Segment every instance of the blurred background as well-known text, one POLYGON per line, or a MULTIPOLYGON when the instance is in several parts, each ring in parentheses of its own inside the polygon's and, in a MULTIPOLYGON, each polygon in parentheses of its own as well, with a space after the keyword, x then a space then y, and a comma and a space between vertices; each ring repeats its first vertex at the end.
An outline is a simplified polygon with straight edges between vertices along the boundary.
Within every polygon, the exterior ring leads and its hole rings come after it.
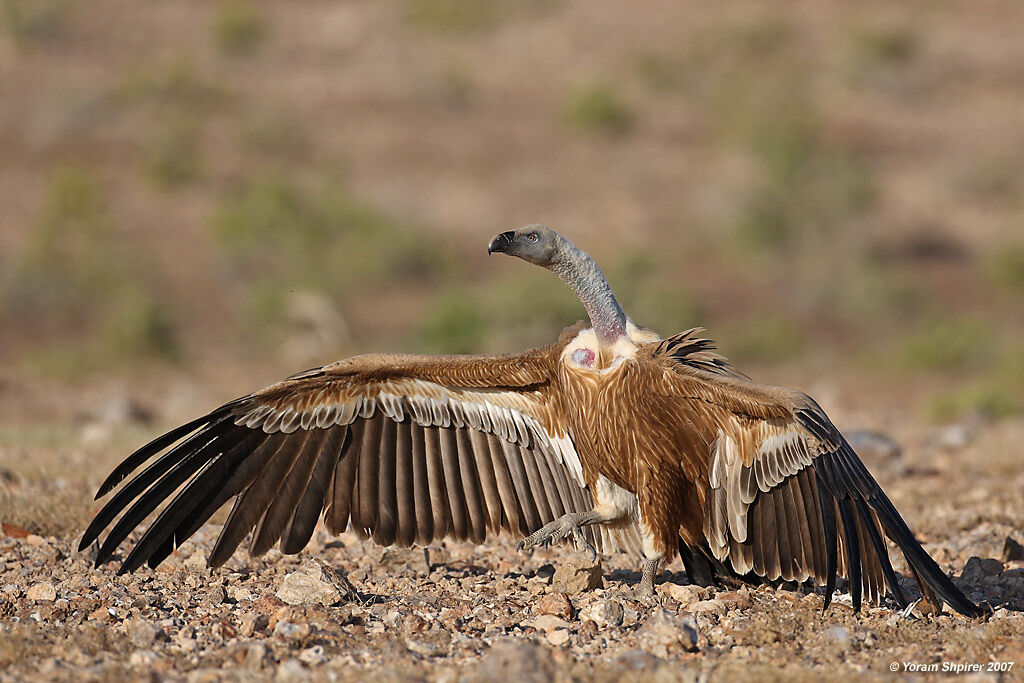
POLYGON ((762 380, 849 393, 853 405, 899 405, 903 415, 939 422, 974 414, 1000 419, 1024 411, 1024 5, 1014 0, 736 3, 501 0, 227 1, 0 0, 0 388, 7 417, 52 415, 62 399, 80 406, 92 387, 115 385, 143 398, 141 411, 187 415, 304 367, 363 351, 501 351, 548 343, 584 311, 556 278, 515 260, 486 256, 487 241, 497 232, 537 220, 553 226, 599 259, 630 316, 666 335, 700 324, 730 358, 762 380), (160 406, 179 380, 177 408, 160 406))

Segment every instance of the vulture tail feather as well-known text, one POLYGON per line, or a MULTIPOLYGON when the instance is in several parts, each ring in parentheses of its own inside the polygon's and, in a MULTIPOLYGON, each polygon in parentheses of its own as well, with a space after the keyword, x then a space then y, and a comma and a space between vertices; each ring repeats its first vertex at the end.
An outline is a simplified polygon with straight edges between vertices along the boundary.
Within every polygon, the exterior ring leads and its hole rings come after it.
POLYGON ((818 490, 822 523, 824 530, 826 559, 825 588, 824 608, 827 609, 831 602, 836 586, 838 567, 838 537, 834 501, 833 497, 826 491, 825 487, 819 487, 818 490))
POLYGON ((847 498, 837 499, 840 519, 842 526, 844 545, 846 555, 848 576, 854 611, 859 611, 862 603, 862 563, 859 541, 850 500, 847 498))
POLYGON ((889 559, 888 552, 884 542, 880 535, 874 519, 862 500, 857 499, 856 503, 859 514, 864 521, 867 533, 881 566, 885 579, 897 603, 901 608, 905 608, 908 603, 899 585, 895 572, 889 559))
POLYGON ((878 514, 888 534, 900 549, 916 575, 924 593, 929 589, 958 612, 970 617, 979 617, 984 615, 984 610, 972 602, 955 586, 947 575, 921 546, 886 496, 880 492, 870 502, 878 514))

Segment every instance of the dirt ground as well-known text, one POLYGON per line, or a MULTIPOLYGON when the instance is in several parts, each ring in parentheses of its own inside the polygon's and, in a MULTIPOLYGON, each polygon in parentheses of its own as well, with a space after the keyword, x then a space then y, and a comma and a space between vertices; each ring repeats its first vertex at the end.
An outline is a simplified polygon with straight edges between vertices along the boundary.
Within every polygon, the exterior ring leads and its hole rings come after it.
POLYGON ((926 667, 979 666, 976 680, 1014 680, 1024 665, 1024 557, 1011 540, 1024 541, 1024 477, 1018 464, 1024 421, 962 423, 940 428, 904 423, 898 407, 885 410, 824 402, 843 428, 883 429, 901 448, 863 446, 865 461, 933 556, 969 596, 995 608, 990 620, 970 621, 953 614, 898 613, 890 605, 868 606, 855 615, 845 592, 824 613, 822 596, 805 590, 767 587, 696 589, 676 561, 658 585, 660 605, 645 604, 633 596, 639 577, 636 559, 616 554, 601 558, 599 588, 588 573, 585 557, 568 547, 517 555, 512 539, 499 538, 477 547, 460 544, 411 550, 382 549, 349 533, 336 538, 319 529, 303 554, 285 557, 275 550, 255 560, 240 550, 224 569, 209 571, 204 562, 219 527, 211 522, 155 571, 145 568, 129 576, 116 576, 116 563, 93 569, 94 549, 76 552, 77 539, 97 504, 90 501, 99 481, 133 446, 211 400, 202 387, 164 378, 152 385, 166 387, 164 408, 153 408, 151 390, 96 385, 63 391, 6 380, 0 400, 10 416, 0 439, 0 634, 0 661, 5 679, 100 680, 143 678, 198 681, 249 678, 363 680, 372 677, 388 680, 715 680, 810 679, 848 674, 869 679, 929 675, 926 667), (289 605, 277 597, 297 579, 306 576, 305 604, 289 605), (47 395, 58 422, 43 423, 34 412, 47 395))

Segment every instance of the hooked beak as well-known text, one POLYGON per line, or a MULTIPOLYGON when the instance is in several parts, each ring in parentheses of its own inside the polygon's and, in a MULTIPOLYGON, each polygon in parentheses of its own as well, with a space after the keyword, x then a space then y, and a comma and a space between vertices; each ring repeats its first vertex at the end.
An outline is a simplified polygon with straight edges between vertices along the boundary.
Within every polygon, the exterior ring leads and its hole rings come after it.
POLYGON ((491 254, 495 252, 504 253, 507 248, 511 245, 515 237, 515 231, 506 231, 495 236, 491 241, 488 247, 488 254, 491 254))

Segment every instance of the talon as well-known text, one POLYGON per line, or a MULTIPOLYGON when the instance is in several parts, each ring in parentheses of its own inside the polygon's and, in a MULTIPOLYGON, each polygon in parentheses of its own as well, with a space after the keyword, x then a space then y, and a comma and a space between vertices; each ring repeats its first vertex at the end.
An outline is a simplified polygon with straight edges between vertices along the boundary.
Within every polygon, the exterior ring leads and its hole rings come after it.
POLYGON ((595 548, 584 536, 581 530, 577 527, 572 530, 572 534, 578 550, 584 550, 590 553, 591 557, 590 559, 591 563, 595 562, 597 559, 597 552, 595 548))

